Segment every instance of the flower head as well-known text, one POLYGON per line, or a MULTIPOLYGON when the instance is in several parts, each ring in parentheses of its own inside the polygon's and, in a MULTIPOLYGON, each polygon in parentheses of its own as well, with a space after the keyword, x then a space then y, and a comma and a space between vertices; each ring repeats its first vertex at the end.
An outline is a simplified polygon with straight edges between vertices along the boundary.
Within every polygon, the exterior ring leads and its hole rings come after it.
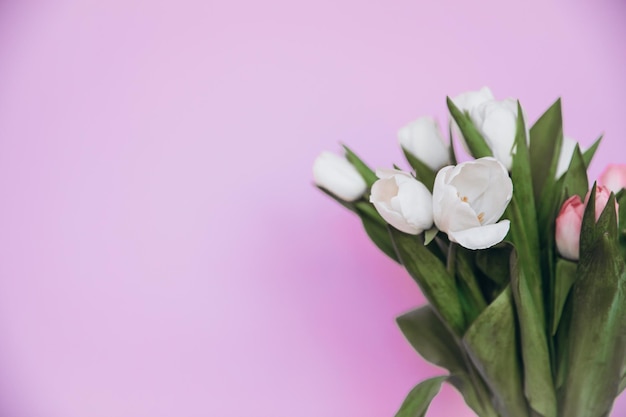
POLYGON ((404 126, 398 132, 398 138, 402 148, 414 156, 425 164, 434 171, 439 169, 449 163, 449 146, 444 140, 436 120, 431 117, 422 117, 404 126))
POLYGON ((373 184, 371 191, 370 200, 382 218, 395 228, 405 233, 416 235, 432 227, 433 222, 432 203, 432 197, 426 186, 407 173, 397 170, 382 169, 375 172, 380 179, 373 184))
POLYGON ((449 241, 456 242, 467 249, 484 249, 492 246, 502 241, 508 232, 510 225, 508 220, 498 221, 504 212, 512 197, 513 187, 506 168, 494 158, 487 157, 462 163, 456 166, 448 166, 439 171, 435 180, 433 195, 433 208, 434 222, 439 229, 448 234, 449 241))
MULTIPOLYGON (((584 203, 578 195, 573 195, 564 202, 556 219, 556 227, 555 238, 558 252, 564 258, 575 261, 579 259, 580 241, 580 237, 584 213, 590 197, 590 190, 586 195, 584 203)), ((611 191, 607 188, 603 186, 596 187, 595 202, 595 220, 597 222, 610 197, 611 191)), ((616 212, 618 212, 618 204, 616 201, 615 206, 616 212)))
POLYGON ((331 152, 326 152, 321 153, 315 160, 313 166, 313 171, 314 181, 316 185, 325 189, 341 199, 349 202, 354 201, 361 197, 367 189, 367 184, 357 170, 349 161, 342 157, 331 152))

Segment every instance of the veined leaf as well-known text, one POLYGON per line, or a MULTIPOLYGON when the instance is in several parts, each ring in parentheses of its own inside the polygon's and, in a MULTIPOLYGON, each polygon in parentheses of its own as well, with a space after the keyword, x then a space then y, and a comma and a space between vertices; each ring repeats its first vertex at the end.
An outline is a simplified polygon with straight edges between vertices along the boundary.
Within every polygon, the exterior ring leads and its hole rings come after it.
POLYGON ((562 258, 558 258, 556 263, 555 288, 552 305, 553 309, 552 318, 553 316, 552 331, 552 336, 556 334, 564 307, 571 288, 575 282, 576 278, 577 263, 562 258))
POLYGON ((432 400, 440 390, 442 384, 448 377, 442 376, 425 380, 412 389, 401 406, 395 417, 424 417, 432 400))
POLYGON ((467 404, 479 415, 485 417, 498 417, 489 402, 489 395, 485 384, 475 373, 475 369, 468 369, 474 365, 466 362, 466 357, 459 347, 457 341, 431 307, 428 305, 412 311, 397 318, 398 325, 409 342, 424 359, 449 371, 450 375, 448 382, 455 386, 463 396, 467 404))
POLYGON ((511 237, 517 252, 523 272, 520 278, 526 281, 523 285, 529 289, 533 301, 533 305, 537 312, 539 321, 545 324, 545 315, 543 291, 543 285, 540 266, 538 262, 540 258, 540 245, 532 182, 529 153, 526 141, 526 132, 522 109, 518 101, 518 113, 515 144, 516 151, 513 156, 512 172, 513 190, 513 198, 507 210, 511 223, 511 237))
POLYGON ((455 334, 460 335, 464 332, 466 326, 454 278, 447 272, 446 268, 436 255, 431 252, 424 244, 423 235, 416 236, 405 234, 390 226, 389 232, 401 262, 420 287, 423 293, 443 320, 452 330, 455 334))
POLYGON ((503 289, 510 281, 510 259, 513 248, 511 244, 503 241, 502 243, 490 248, 476 252, 476 265, 486 276, 503 289))
POLYGON ((546 332, 545 321, 541 318, 529 287, 529 283, 525 276, 524 269, 520 267, 519 261, 514 251, 511 261, 511 285, 516 307, 521 337, 521 350, 524 372, 524 392, 531 408, 544 417, 556 417, 557 411, 557 402, 552 373, 549 348, 546 332))
POLYGON ((518 359, 520 354, 518 349, 519 343, 517 336, 515 314, 510 287, 507 287, 485 310, 469 328, 463 338, 463 343, 473 362, 493 394, 493 401, 495 409, 504 417, 528 416, 529 412, 522 388, 522 370, 518 359))
POLYGON ((533 190, 536 201, 540 201, 543 189, 546 188, 548 193, 552 192, 555 181, 556 170, 563 138, 562 125, 561 100, 559 98, 537 121, 530 129, 530 145, 529 149, 531 165, 533 190))
MULTIPOLYGON (((562 415, 570 417, 593 417, 607 416, 620 387, 622 366, 625 360, 626 342, 626 269, 623 258, 619 254, 617 243, 608 230, 599 231, 594 242, 586 245, 586 249, 581 251, 577 281, 573 287, 572 300, 572 319, 569 335, 569 347, 566 380, 563 388, 562 415)), ((607 217, 611 217, 614 223, 608 227, 616 227, 614 210, 609 200, 607 217)))

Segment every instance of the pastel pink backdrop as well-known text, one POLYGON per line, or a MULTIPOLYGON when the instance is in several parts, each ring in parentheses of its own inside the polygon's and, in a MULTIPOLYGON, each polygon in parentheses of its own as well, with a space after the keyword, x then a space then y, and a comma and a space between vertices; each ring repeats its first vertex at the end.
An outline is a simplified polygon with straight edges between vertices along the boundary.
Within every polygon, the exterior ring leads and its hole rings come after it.
MULTIPOLYGON (((590 173, 593 179, 607 162, 624 162, 626 72, 625 7, 617 0, 503 2, 499 0, 475 1, 207 1, 81 0, 0 1, 0 297, 0 415, 11 417, 191 417, 392 416, 410 388, 422 378, 442 373, 414 354, 394 324, 394 317, 424 302, 412 279, 370 245, 357 220, 312 187, 311 162, 322 149, 339 150, 338 142, 348 143, 375 167, 402 161, 394 134, 400 126, 420 115, 433 114, 446 121, 444 97, 489 85, 498 97, 518 96, 533 120, 560 95, 564 100, 566 133, 588 146, 601 131, 607 135, 590 173)), ((434 402, 429 416, 470 416, 459 395, 446 386, 434 402)), ((620 400, 612 415, 626 416, 626 401, 620 400)))

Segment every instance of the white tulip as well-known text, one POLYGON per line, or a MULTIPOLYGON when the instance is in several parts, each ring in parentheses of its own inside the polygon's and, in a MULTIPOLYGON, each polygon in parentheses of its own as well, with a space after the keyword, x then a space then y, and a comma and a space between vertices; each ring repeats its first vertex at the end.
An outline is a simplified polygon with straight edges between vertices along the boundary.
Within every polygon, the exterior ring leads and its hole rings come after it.
POLYGON ((503 164, 509 170, 511 169, 513 148, 515 140, 517 121, 517 101, 509 98, 501 101, 493 100, 485 101, 478 105, 470 109, 470 117, 473 123, 481 134, 492 151, 495 158, 503 164))
POLYGON ((416 235, 433 226, 432 197, 428 189, 408 173, 397 170, 377 170, 376 175, 380 178, 373 185, 371 189, 370 201, 384 220, 397 229, 405 233, 416 235))
POLYGON ((449 163, 449 146, 443 137, 435 118, 425 116, 418 119, 406 125, 398 131, 398 137, 401 147, 425 164, 434 171, 436 171, 449 163))
POLYGON ((488 248, 502 241, 508 232, 510 225, 508 220, 498 221, 504 212, 512 197, 513 186, 507 170, 500 162, 491 157, 488 157, 462 163, 456 166, 449 166, 440 170, 435 179, 433 194, 433 210, 434 222, 438 229, 446 233, 451 242, 456 242, 466 248, 474 250, 488 248))
POLYGON ((459 95, 452 99, 454 103, 462 112, 469 111, 476 107, 484 102, 494 100, 495 98, 489 88, 485 86, 481 90, 477 91, 472 91, 463 93, 459 95))
POLYGON ((558 179, 568 170, 577 142, 573 139, 564 135, 563 139, 561 149, 557 166, 556 174, 555 178, 558 179))
POLYGON ((313 171, 314 181, 316 185, 325 189, 341 199, 348 202, 354 201, 361 197, 367 189, 367 184, 352 164, 345 158, 330 152, 324 151, 315 160, 313 166, 313 171))

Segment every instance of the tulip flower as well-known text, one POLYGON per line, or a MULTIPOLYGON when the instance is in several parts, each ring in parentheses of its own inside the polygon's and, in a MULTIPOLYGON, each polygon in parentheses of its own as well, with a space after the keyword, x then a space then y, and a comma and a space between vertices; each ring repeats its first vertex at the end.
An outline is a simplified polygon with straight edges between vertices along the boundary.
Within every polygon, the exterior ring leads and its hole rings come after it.
POLYGON ((314 181, 316 185, 327 190, 342 200, 349 202, 357 200, 364 194, 367 189, 367 185, 365 181, 353 165, 346 159, 331 152, 322 152, 315 160, 313 166, 313 171, 314 181))
POLYGON ((626 188, 626 164, 609 164, 605 169, 598 179, 598 183, 606 187, 611 191, 615 193, 619 192, 621 189, 626 188))
MULTIPOLYGON (((555 238, 558 252, 562 257, 576 262, 579 258, 580 238, 583 216, 590 197, 590 190, 586 195, 584 204, 578 194, 567 199, 562 206, 556 220, 556 231, 555 238)), ((611 191, 607 188, 603 186, 596 187, 595 206, 595 220, 597 222, 609 199, 611 191)), ((618 212, 618 205, 616 201, 616 212, 618 212)))
POLYGON ((472 91, 463 93, 459 95, 452 99, 455 105, 463 112, 467 111, 468 112, 479 105, 487 101, 490 101, 495 99, 490 89, 485 86, 481 90, 477 91, 472 91))
MULTIPOLYGON (((459 95, 452 100, 460 110, 469 114, 471 120, 483 137, 486 143, 491 150, 495 158, 505 165, 507 170, 511 170, 513 147, 515 141, 517 117, 517 101, 510 98, 501 101, 497 101, 488 87, 484 87, 480 90, 475 92, 467 92, 459 95)), ((469 152, 464 139, 455 124, 455 130, 459 135, 465 149, 469 152)))
POLYGON ((570 137, 564 136, 558 161, 557 166, 556 174, 555 178, 557 179, 561 177, 568 169, 576 146, 576 141, 570 137))
POLYGON ((418 119, 401 128, 398 132, 398 138, 401 146, 405 151, 410 153, 434 171, 436 171, 449 163, 449 146, 444 139, 437 123, 434 118, 425 116, 418 119))
POLYGON ((502 241, 507 234, 510 226, 509 220, 498 221, 504 212, 512 197, 513 186, 507 170, 500 162, 490 156, 472 161, 465 162, 455 166, 449 166, 440 170, 436 177, 433 192, 433 210, 434 222, 438 229, 446 233, 451 242, 456 242, 466 248, 474 250, 488 248, 502 241))
POLYGON ((417 235, 432 227, 433 222, 432 203, 432 197, 426 186, 407 173, 398 170, 380 169, 375 173, 379 178, 372 186, 371 190, 370 201, 384 220, 392 226, 401 231, 408 234, 417 235))
POLYGON ((515 139, 517 123, 517 101, 511 98, 500 101, 492 100, 486 101, 470 109, 470 118, 481 134, 492 151, 495 158, 499 161, 509 170, 512 168, 512 156, 515 139))

